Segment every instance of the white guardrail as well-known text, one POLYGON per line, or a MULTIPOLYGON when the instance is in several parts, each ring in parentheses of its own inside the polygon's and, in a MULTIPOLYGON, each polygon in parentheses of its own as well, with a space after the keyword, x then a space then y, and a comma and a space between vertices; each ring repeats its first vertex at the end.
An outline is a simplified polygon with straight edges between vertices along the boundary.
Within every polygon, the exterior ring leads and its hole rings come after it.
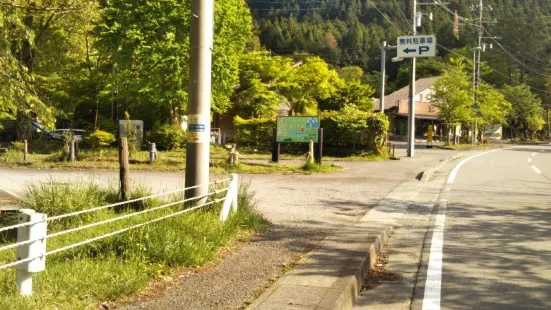
POLYGON ((0 251, 17 248, 16 261, 9 263, 0 266, 0 270, 16 266, 16 281, 21 295, 27 296, 32 294, 32 273, 45 271, 46 256, 54 254, 96 241, 172 217, 186 213, 218 203, 223 202, 220 214, 220 221, 225 221, 232 210, 237 210, 238 183, 238 174, 232 174, 231 178, 214 181, 209 183, 148 196, 117 203, 60 215, 49 217, 45 214, 38 213, 30 209, 19 210, 19 223, 8 227, 0 227, 0 232, 17 229, 17 243, 1 246, 0 251), (227 183, 227 187, 210 191, 206 195, 188 198, 116 217, 50 234, 47 233, 47 223, 55 220, 111 208, 131 203, 183 192, 193 188, 227 183), (135 216, 159 210, 187 202, 210 197, 210 196, 226 192, 225 198, 217 199, 144 222, 76 243, 52 250, 46 251, 46 240, 52 238, 82 230, 110 223, 135 216))

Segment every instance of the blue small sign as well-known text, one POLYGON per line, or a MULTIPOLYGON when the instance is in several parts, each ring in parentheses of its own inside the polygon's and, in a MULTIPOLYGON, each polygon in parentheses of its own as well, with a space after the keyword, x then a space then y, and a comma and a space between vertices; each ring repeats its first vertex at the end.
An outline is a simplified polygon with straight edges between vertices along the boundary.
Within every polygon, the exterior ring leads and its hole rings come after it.
POLYGON ((191 124, 188 126, 188 130, 191 132, 205 132, 205 127, 207 127, 203 124, 191 124))

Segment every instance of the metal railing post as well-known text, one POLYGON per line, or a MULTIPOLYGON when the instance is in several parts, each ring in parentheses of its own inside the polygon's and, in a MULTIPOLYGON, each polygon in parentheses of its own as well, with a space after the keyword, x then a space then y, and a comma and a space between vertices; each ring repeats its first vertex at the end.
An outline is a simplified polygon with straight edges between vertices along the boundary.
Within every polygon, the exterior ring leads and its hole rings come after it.
POLYGON ((45 270, 46 237, 47 231, 46 214, 37 213, 31 209, 21 209, 19 215, 19 223, 38 222, 33 224, 17 228, 17 242, 22 242, 32 240, 38 240, 27 244, 21 245, 17 247, 17 260, 21 260, 35 257, 36 258, 16 266, 16 282, 21 296, 30 296, 32 293, 32 273, 45 270))
POLYGON ((231 201, 231 206, 233 211, 236 211, 238 207, 238 194, 239 190, 238 185, 239 187, 238 178, 238 174, 232 174, 231 177, 232 179, 230 183, 231 185, 231 191, 232 191, 231 195, 232 203, 231 201))
POLYGON ((69 156, 69 160, 74 163, 75 161, 75 140, 71 140, 70 143, 70 149, 69 156))
POLYGON ((155 161, 157 157, 157 152, 156 145, 155 143, 150 143, 149 146, 149 158, 150 164, 153 163, 154 159, 155 161))
POLYGON ((220 212, 220 221, 226 221, 231 211, 236 211, 238 206, 238 174, 232 174, 230 183, 229 181, 229 186, 225 197, 223 205, 220 212))

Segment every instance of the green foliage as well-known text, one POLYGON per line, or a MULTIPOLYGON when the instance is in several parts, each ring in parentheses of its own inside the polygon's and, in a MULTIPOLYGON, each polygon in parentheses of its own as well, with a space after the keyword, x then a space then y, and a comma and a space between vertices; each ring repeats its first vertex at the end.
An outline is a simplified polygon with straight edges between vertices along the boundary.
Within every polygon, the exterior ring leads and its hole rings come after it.
POLYGON ((319 100, 325 100, 334 95, 343 83, 336 71, 330 69, 328 65, 320 57, 309 57, 304 60, 304 63, 296 67, 285 75, 278 84, 278 90, 287 100, 293 114, 302 115, 308 115, 317 114, 319 100))
POLYGON ((506 100, 511 103, 512 109, 509 121, 509 125, 515 128, 515 138, 518 137, 526 139, 530 139, 532 133, 542 129, 545 122, 543 118, 543 109, 541 106, 541 100, 535 95, 531 93, 529 86, 522 84, 515 86, 506 86, 503 91, 506 100))
POLYGON ((359 80, 363 77, 364 73, 364 72, 361 67, 355 66, 347 66, 339 69, 338 72, 339 76, 344 80, 348 82, 348 81, 355 80, 359 80))
POLYGON ((477 100, 479 107, 480 116, 476 116, 476 120, 479 125, 484 125, 489 124, 493 125, 498 124, 505 124, 507 120, 507 117, 511 111, 512 107, 511 103, 505 100, 503 93, 502 93, 489 84, 483 82, 479 85, 479 89, 477 95, 477 100))
POLYGON ((269 147, 273 136, 273 130, 276 126, 276 120, 272 118, 260 118, 244 119, 238 116, 235 116, 234 123, 236 129, 238 145, 261 147, 269 147))
POLYGON ((36 115, 40 117, 47 126, 53 124, 53 111, 37 94, 31 67, 28 60, 30 53, 35 44, 35 35, 32 28, 22 20, 23 15, 12 7, 1 5, 0 10, 0 82, 3 86, 0 90, 0 119, 14 119, 23 115, 27 117, 31 117, 36 115))
POLYGON ((89 136, 85 137, 84 141, 89 144, 92 148, 98 148, 107 147, 109 146, 116 141, 116 139, 114 135, 108 132, 97 129, 97 130, 93 131, 89 136))
POLYGON ((186 132, 178 125, 163 125, 151 131, 148 135, 148 141, 152 143, 156 143, 156 147, 161 150, 167 150, 183 148, 186 142, 186 132))
MULTIPOLYGON (((138 118, 151 123, 168 121, 171 114, 176 114, 187 109, 187 87, 189 76, 189 32, 191 20, 190 2, 172 0, 160 1, 135 0, 129 1, 115 0, 117 1, 101 1, 102 17, 95 30, 98 49, 109 55, 116 66, 117 74, 111 77, 111 83, 118 87, 120 96, 127 104, 129 111, 138 118)), ((213 73, 213 112, 224 113, 229 107, 229 98, 238 79, 238 61, 244 50, 246 42, 251 34, 252 21, 248 10, 241 0, 222 0, 215 3, 215 26, 212 69, 213 73)))
MULTIPOLYGON (((238 197, 238 210, 232 213, 225 223, 219 221, 220 204, 176 216, 63 252, 48 257, 48 269, 33 276, 33 295, 24 299, 18 296, 14 272, 10 270, 0 271, 0 309, 93 309, 101 302, 114 301, 145 288, 151 280, 169 274, 171 268, 182 266, 193 267, 204 265, 215 258, 220 249, 238 236, 247 238, 251 233, 265 231, 269 223, 255 210, 253 193, 247 184, 241 184, 238 197)), ((92 184, 62 184, 53 180, 44 184, 31 184, 32 189, 26 196, 29 201, 25 204, 39 212, 46 212, 51 215, 103 205, 113 202, 111 197, 117 192, 109 188, 100 188, 92 184)), ((54 249, 108 233, 182 210, 185 206, 179 205, 120 220, 93 228, 54 238, 48 240, 48 250, 54 249)), ((61 226, 59 221, 49 223, 49 231, 55 232, 68 227, 73 227, 128 214, 128 210, 107 209, 85 215, 66 218, 61 226)), ((11 261, 15 255, 15 250, 0 253, 0 261, 11 261)), ((154 201, 145 208, 157 207, 162 201, 154 201)), ((169 197, 167 202, 176 200, 182 197, 169 197)))
POLYGON ((386 143, 387 135, 389 131, 390 127, 390 123, 388 118, 385 114, 381 113, 374 113, 368 118, 367 125, 369 129, 367 143, 368 141, 368 149, 377 154, 383 154, 383 147, 386 143))
POLYGON ((345 106, 339 111, 326 111, 321 114, 321 121, 324 131, 325 145, 328 147, 350 147, 353 151, 362 150, 379 154, 383 145, 386 141, 386 136, 389 129, 389 122, 387 116, 363 111, 354 106, 345 106))
POLYGON ((449 126, 455 126, 471 120, 474 116, 472 86, 469 76, 465 73, 463 69, 465 65, 461 59, 451 59, 452 65, 450 69, 444 73, 441 79, 436 82, 434 86, 434 94, 431 99, 433 104, 440 109, 440 116, 444 123, 449 126))
POLYGON ((292 69, 292 59, 285 57, 270 57, 267 52, 257 51, 243 55, 239 63, 239 86, 236 90, 233 98, 238 112, 249 117, 273 117, 283 99, 277 91, 278 80, 292 69))
POLYGON ((370 98, 372 98, 374 91, 368 84, 362 84, 358 79, 354 79, 348 81, 334 96, 326 100, 320 102, 319 110, 337 110, 347 106, 353 105, 362 111, 371 112, 374 108, 374 101, 370 98))

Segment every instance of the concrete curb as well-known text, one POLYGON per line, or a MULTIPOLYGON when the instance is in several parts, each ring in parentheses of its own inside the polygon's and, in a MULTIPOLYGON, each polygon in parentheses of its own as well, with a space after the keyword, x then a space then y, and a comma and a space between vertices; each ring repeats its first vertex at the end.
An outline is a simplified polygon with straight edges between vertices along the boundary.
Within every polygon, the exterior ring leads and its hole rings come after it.
POLYGON ((373 243, 370 244, 367 250, 361 257, 360 261, 352 262, 345 267, 344 274, 350 275, 340 277, 332 286, 315 309, 331 310, 336 309, 352 309, 358 296, 365 277, 370 268, 373 267, 378 257, 393 231, 392 225, 379 233, 373 243))
MULTIPOLYGON (((274 283, 247 307, 247 309, 298 309, 297 306, 301 309, 332 310, 337 309, 351 309, 353 306, 359 294, 361 286, 368 271, 375 263, 385 244, 392 233, 394 225, 394 221, 390 221, 382 225, 377 225, 373 227, 372 223, 362 222, 354 225, 355 229, 368 230, 368 241, 353 249, 332 285, 325 288, 326 291, 316 303, 305 307, 299 304, 293 304, 294 300, 289 300, 287 304, 281 303, 267 302, 274 294, 279 289, 287 285, 289 281, 288 276, 290 276, 302 265, 315 258, 319 254, 319 250, 323 248, 325 243, 331 242, 331 239, 339 239, 339 232, 326 238, 321 245, 309 252, 297 262, 297 267, 280 278, 274 283)), ((347 234, 344 230, 343 234, 347 234)))
POLYGON ((440 160, 440 162, 424 170, 422 174, 421 181, 424 182, 428 182, 432 176, 434 172, 441 168, 442 166, 448 162, 464 156, 463 152, 462 153, 456 154, 452 155, 440 160))

